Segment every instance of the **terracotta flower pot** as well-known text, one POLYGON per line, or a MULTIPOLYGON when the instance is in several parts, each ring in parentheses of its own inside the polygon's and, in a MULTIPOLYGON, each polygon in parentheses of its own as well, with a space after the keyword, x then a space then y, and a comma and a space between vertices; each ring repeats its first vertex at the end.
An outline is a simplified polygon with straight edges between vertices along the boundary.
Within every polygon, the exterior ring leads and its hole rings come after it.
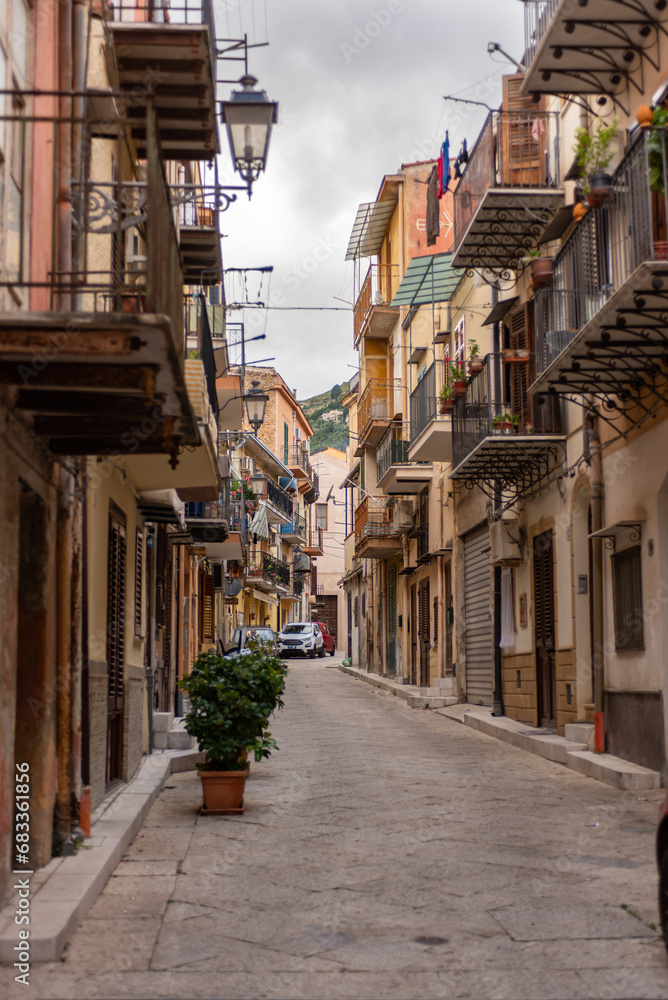
POLYGON ((589 176, 588 180, 590 189, 587 195, 588 204, 592 207, 599 207, 606 199, 610 194, 612 190, 612 179, 610 175, 604 172, 600 172, 589 176))
POLYGON ((446 400, 441 400, 439 403, 439 414, 446 414, 451 412, 454 406, 454 399, 448 399, 446 400))
POLYGON ((483 361, 475 359, 470 361, 469 362, 469 370, 471 375, 479 374, 483 370, 484 366, 483 361))
POLYGON ((537 257, 532 259, 531 266, 530 281, 533 288, 541 287, 548 283, 552 278, 553 272, 553 262, 552 258, 546 257, 537 257))
POLYGON ((458 396, 465 394, 466 390, 466 380, 455 380, 452 384, 455 395, 458 396))
POLYGON ((200 770, 204 800, 203 812, 213 814, 238 813, 243 812, 243 803, 244 787, 249 771, 249 767, 241 771, 206 771, 200 770))

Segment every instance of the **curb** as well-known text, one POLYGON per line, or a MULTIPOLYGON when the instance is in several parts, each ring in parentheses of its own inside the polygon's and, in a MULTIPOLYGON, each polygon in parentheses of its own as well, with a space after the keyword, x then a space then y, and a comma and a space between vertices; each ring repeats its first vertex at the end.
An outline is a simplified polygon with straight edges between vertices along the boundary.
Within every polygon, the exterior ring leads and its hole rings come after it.
MULTIPOLYGON (((47 866, 37 871, 30 881, 29 940, 30 963, 56 961, 71 937, 99 895, 142 825, 170 774, 194 768, 203 755, 198 751, 167 751, 153 754, 144 759, 135 777, 96 811, 90 837, 82 850, 71 856, 52 859, 47 866)), ((15 924, 16 902, 14 898, 0 915, 0 962, 11 964, 15 961, 19 927, 15 924)))

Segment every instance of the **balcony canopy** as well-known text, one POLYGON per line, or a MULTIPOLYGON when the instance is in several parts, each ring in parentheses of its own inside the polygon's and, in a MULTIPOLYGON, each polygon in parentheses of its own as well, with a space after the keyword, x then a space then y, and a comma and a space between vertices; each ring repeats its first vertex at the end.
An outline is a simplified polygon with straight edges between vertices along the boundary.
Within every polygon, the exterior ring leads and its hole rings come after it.
POLYGON ((565 436, 500 434, 483 438, 459 463, 449 475, 453 481, 462 481, 468 489, 476 485, 492 497, 496 491, 517 498, 523 497, 536 491, 552 472, 558 468, 565 456, 565 436))
POLYGON ((658 41, 668 15, 668 7, 663 0, 589 0, 575 4, 570 0, 525 0, 525 43, 527 72, 520 92, 526 94, 606 94, 616 103, 628 102, 629 82, 642 83, 642 73, 645 59, 656 68, 658 61, 658 41))
POLYGON ((412 258, 392 302, 393 307, 404 305, 412 307, 437 302, 449 301, 457 289, 463 277, 463 272, 452 267, 453 253, 430 255, 412 258))
POLYGON ((396 206, 396 201, 381 201, 361 204, 358 209, 351 233, 345 259, 350 260, 362 257, 368 257, 379 253, 389 223, 396 206))

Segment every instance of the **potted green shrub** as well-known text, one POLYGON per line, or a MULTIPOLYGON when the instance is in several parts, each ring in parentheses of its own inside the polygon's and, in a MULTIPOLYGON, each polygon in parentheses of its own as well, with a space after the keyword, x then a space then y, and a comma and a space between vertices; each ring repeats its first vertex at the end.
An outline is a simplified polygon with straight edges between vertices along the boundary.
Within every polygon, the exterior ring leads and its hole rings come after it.
POLYGON ((598 117, 592 132, 582 126, 575 131, 576 142, 573 149, 584 178, 582 186, 582 190, 591 207, 599 207, 612 190, 612 179, 606 169, 614 157, 615 150, 612 144, 616 136, 618 121, 618 117, 614 118, 610 125, 606 125, 602 118, 598 117))
POLYGON ((455 396, 453 387, 448 385, 443 385, 440 391, 439 413, 443 414, 448 413, 453 409, 455 401, 455 396))
POLYGON ((512 432, 513 428, 513 417, 511 413, 505 412, 502 416, 501 420, 501 424, 502 432, 508 434, 512 432))
POLYGON ((540 249, 535 248, 527 251, 522 258, 522 262, 530 267, 530 283, 533 288, 537 288, 542 287, 552 279, 553 273, 553 257, 542 257, 540 249))
POLYGON ((458 364, 452 364, 450 368, 450 379, 454 392, 455 396, 463 395, 466 391, 466 378, 463 370, 458 364))
POLYGON ((483 360, 479 353, 479 346, 475 340, 471 340, 469 343, 469 371, 471 375, 478 374, 483 370, 484 364, 483 360))
POLYGON ((256 648, 247 650, 237 656, 222 657, 213 653, 202 653, 197 659, 190 674, 181 680, 180 687, 189 695, 190 708, 185 717, 186 731, 197 738, 199 749, 207 754, 199 768, 203 791, 205 813, 243 812, 243 792, 249 769, 247 758, 252 753, 258 762, 278 747, 268 728, 270 717, 274 710, 282 707, 287 667, 268 647, 257 643, 256 648))

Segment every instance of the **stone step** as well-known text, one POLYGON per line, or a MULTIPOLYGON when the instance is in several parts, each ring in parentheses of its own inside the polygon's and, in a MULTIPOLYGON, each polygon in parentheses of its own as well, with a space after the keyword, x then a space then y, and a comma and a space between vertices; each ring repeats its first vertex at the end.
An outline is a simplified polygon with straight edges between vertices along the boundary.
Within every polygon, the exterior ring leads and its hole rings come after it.
POLYGON ((153 732, 168 732, 173 726, 175 717, 173 712, 153 712, 153 732))
POLYGON ((579 752, 569 752, 567 762, 570 767, 582 774, 605 782, 623 790, 633 791, 657 789, 661 787, 661 777, 660 773, 606 753, 599 754, 586 750, 579 752))
POLYGON ((564 735, 566 739, 570 741, 584 744, 587 749, 594 750, 594 739, 595 725, 587 723, 571 723, 564 726, 564 735))

